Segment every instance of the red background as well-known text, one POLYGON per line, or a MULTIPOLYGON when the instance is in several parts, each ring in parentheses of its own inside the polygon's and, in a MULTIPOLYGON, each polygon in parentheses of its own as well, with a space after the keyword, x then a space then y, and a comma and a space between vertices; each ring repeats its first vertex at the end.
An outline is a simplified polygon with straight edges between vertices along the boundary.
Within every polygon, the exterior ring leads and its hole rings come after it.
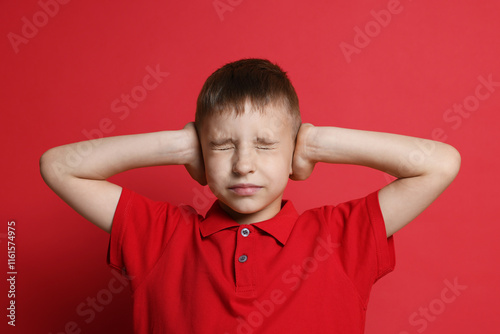
MULTIPOLYGON (((109 236, 76 214, 43 183, 38 170, 39 155, 51 147, 86 139, 84 132, 98 129, 103 119, 109 119, 107 136, 177 129, 194 119, 195 99, 206 77, 224 63, 246 57, 264 57, 278 63, 287 71, 298 93, 304 122, 432 138, 432 131, 443 131, 442 139, 462 152, 462 168, 456 180, 429 209, 396 235, 397 269, 374 286, 367 314, 367 333, 411 334, 420 332, 431 333, 497 333, 499 326, 499 224, 496 212, 498 200, 498 127, 500 107, 500 87, 496 87, 467 117, 445 112, 455 104, 472 101, 481 76, 500 82, 500 19, 500 2, 492 0, 418 1, 402 0, 385 28, 375 24, 373 13, 390 7, 393 0, 351 1, 220 0, 231 8, 219 16, 212 1, 74 1, 59 5, 58 12, 44 22, 41 5, 35 0, 2 3, 0 7, 1 57, 1 128, 2 162, 0 247, 1 277, 6 276, 7 220, 17 221, 17 324, 12 333, 62 333, 67 323, 74 321, 82 333, 131 333, 131 299, 128 290, 114 294, 111 302, 89 323, 75 311, 80 303, 97 296, 113 277, 105 262, 109 236), (170 74, 121 120, 110 105, 123 94, 138 93, 148 65, 170 74), (372 29, 369 43, 347 59, 340 48, 341 43, 355 44, 355 27, 372 29), (446 280, 467 286, 453 302, 442 303, 441 294, 446 280), (24 42, 14 47, 8 36, 23 36, 23 25, 34 20, 41 27, 24 42), (431 306, 436 311, 434 318, 415 317, 419 325, 410 322, 413 314, 431 306)), ((356 166, 317 165, 312 177, 303 183, 291 181, 285 195, 293 200, 299 210, 361 197, 389 182, 383 173, 356 166)), ((155 199, 190 204, 204 212, 209 205, 202 188, 192 181, 181 165, 136 170, 114 177, 113 181, 155 199)), ((3 277, 0 289, 1 331, 6 327, 7 287, 3 277)))

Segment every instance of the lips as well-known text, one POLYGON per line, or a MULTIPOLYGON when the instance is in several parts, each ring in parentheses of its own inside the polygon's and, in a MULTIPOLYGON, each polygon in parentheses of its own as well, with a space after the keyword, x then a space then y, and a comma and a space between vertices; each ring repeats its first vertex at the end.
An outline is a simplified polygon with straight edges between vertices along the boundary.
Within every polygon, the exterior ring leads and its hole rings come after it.
POLYGON ((243 183, 245 184, 237 184, 230 187, 228 188, 236 194, 242 196, 249 196, 254 194, 258 192, 262 187, 254 184, 243 183))

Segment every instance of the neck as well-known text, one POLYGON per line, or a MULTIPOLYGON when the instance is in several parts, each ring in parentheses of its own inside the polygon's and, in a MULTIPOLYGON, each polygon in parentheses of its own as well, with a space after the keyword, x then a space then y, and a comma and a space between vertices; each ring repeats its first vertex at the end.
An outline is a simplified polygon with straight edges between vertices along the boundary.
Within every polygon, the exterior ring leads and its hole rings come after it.
POLYGON ((262 209, 258 211, 250 213, 241 213, 234 210, 219 200, 219 204, 221 207, 233 220, 242 225, 247 224, 252 224, 271 219, 277 215, 281 209, 281 204, 282 198, 281 196, 262 209))

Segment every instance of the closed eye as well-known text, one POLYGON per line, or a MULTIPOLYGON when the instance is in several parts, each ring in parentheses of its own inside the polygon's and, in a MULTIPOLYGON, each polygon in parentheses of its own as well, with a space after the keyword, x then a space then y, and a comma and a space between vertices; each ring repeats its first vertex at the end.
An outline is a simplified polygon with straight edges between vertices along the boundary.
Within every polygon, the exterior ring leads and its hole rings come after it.
POLYGON ((229 150, 234 148, 234 146, 212 146, 212 149, 215 150, 222 151, 229 150))
POLYGON ((271 146, 257 146, 258 149, 265 150, 271 150, 276 148, 272 146, 271 146))
POLYGON ((255 145, 256 148, 262 150, 272 150, 277 148, 278 144, 278 142, 276 141, 259 140, 255 145))
POLYGON ((235 144, 231 139, 227 138, 228 139, 214 140, 209 142, 209 145, 212 150, 222 151, 229 150, 235 147, 235 144))

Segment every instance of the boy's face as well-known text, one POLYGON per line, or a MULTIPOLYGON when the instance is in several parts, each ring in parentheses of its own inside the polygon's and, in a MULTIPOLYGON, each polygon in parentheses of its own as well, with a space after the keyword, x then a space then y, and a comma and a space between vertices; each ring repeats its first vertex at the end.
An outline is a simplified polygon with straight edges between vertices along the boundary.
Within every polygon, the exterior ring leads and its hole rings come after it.
POLYGON ((266 220, 272 218, 280 211, 282 196, 292 170, 292 160, 294 149, 290 116, 280 107, 270 106, 265 107, 264 113, 252 109, 251 103, 246 103, 244 114, 237 116, 233 113, 208 117, 204 122, 200 132, 200 140, 202 148, 208 185, 219 201, 223 209, 237 222, 245 224, 266 220))

